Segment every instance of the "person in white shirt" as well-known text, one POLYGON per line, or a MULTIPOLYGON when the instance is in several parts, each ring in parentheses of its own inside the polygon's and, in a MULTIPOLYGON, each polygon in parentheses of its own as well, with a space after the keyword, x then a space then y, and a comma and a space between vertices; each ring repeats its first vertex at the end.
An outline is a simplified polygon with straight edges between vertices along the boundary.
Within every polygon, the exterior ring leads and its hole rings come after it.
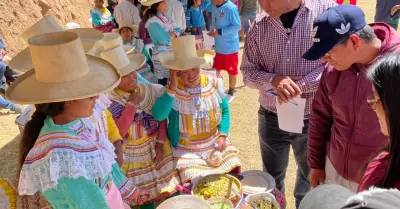
POLYGON ((181 29, 183 31, 185 31, 186 27, 186 17, 184 9, 182 3, 181 3, 177 0, 166 0, 167 6, 168 6, 167 13, 166 13, 173 21, 174 26, 181 29))
POLYGON ((125 0, 117 5, 114 10, 114 17, 119 25, 123 23, 126 23, 131 25, 135 24, 138 25, 141 21, 140 14, 138 9, 134 4, 134 0, 125 0))

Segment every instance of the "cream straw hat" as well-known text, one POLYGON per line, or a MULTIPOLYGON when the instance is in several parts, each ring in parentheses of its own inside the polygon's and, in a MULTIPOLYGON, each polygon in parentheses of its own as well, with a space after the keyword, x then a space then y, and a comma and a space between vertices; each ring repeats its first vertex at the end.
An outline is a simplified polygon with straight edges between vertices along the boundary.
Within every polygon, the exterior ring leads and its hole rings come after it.
POLYGON ((126 54, 132 54, 136 47, 131 45, 123 45, 123 41, 120 35, 116 33, 104 33, 104 38, 101 40, 96 42, 92 48, 87 54, 94 56, 100 57, 100 53, 106 48, 112 48, 116 46, 121 45, 124 50, 126 54))
POLYGON ((76 33, 70 32, 55 32, 36 36, 29 39, 29 46, 34 68, 25 73, 10 85, 6 92, 6 98, 10 101, 20 104, 37 104, 76 100, 96 96, 114 89, 119 83, 120 77, 115 67, 105 60, 85 54, 80 38, 76 33))
POLYGON ((145 1, 141 1, 140 3, 145 6, 149 7, 156 3, 164 1, 162 0, 143 0, 145 1))
MULTIPOLYGON (((37 35, 55 32, 61 32, 65 30, 58 25, 52 16, 46 16, 33 25, 24 32, 21 35, 25 42, 28 43, 29 38, 33 37, 37 35)), ((101 40, 103 36, 102 32, 91 28, 76 28, 78 29, 67 30, 76 33, 80 36, 80 40, 81 40, 84 47, 85 52, 88 52, 93 46, 96 41, 101 40)), ((29 46, 15 56, 10 62, 9 67, 16 70, 22 71, 26 71, 32 69, 33 67, 31 55, 29 51, 29 46)))
POLYGON ((146 57, 141 54, 132 54, 126 55, 126 52, 121 45, 118 40, 120 37, 117 33, 116 36, 111 36, 111 35, 101 41, 103 45, 101 49, 96 55, 109 62, 116 68, 121 76, 129 75, 128 74, 139 69, 144 65, 146 61, 146 57))
POLYGON ((131 29, 133 33, 136 33, 138 30, 138 25, 132 24, 134 25, 130 24, 125 23, 127 22, 121 22, 123 23, 119 24, 119 28, 113 29, 112 32, 117 33, 119 33, 121 29, 125 28, 127 27, 131 29))
POLYGON ((209 61, 213 59, 215 55, 215 52, 211 50, 196 50, 195 41, 195 36, 191 35, 183 36, 184 37, 175 38, 171 40, 171 45, 173 49, 173 52, 165 52, 158 54, 159 58, 162 65, 170 69, 175 70, 186 70, 191 69, 195 67, 200 66, 209 61))

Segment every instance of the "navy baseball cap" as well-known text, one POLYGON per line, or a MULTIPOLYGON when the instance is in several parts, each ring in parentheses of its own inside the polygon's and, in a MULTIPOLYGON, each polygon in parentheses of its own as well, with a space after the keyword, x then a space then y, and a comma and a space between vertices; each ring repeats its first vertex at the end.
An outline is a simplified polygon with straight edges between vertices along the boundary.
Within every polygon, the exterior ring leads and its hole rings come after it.
POLYGON ((330 8, 321 14, 314 22, 312 32, 314 45, 303 55, 303 59, 312 60, 316 60, 322 57, 334 47, 352 34, 360 30, 366 26, 365 15, 361 8, 353 5, 345 4, 330 8))

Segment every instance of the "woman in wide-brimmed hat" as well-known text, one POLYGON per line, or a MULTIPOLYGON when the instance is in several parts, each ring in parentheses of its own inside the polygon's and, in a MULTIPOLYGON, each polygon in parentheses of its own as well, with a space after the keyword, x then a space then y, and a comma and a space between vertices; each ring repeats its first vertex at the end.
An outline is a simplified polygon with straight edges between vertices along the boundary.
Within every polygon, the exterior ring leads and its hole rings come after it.
POLYGON ((20 155, 20 162, 19 195, 31 195, 37 192, 41 192, 54 208, 67 208, 86 209, 109 208, 114 209, 129 208, 127 204, 140 204, 146 200, 148 192, 137 189, 130 180, 125 177, 115 160, 114 148, 105 135, 105 126, 95 126, 88 117, 97 112, 95 107, 98 96, 113 89, 119 84, 120 76, 114 66, 104 60, 85 54, 81 41, 76 33, 68 32, 58 32, 40 35, 29 39, 29 47, 34 67, 11 84, 6 93, 6 97, 11 101, 22 104, 35 104, 36 108, 31 120, 26 124, 22 137, 20 155))
POLYGON ((228 102, 224 92, 222 80, 209 72, 203 74, 200 66, 206 63, 207 59, 213 59, 215 52, 207 50, 202 50, 196 51, 195 46, 195 36, 185 36, 171 40, 173 51, 160 54, 160 60, 163 65, 171 70, 171 75, 168 90, 173 96, 164 98, 155 104, 155 108, 153 108, 153 114, 158 121, 169 117, 168 130, 168 135, 171 142, 175 148, 173 154, 177 161, 177 167, 182 183, 190 182, 193 178, 210 174, 235 172, 239 174, 241 165, 238 155, 238 150, 229 142, 228 137, 230 125, 230 115, 228 102), (157 109, 162 106, 165 109, 157 109))
POLYGON ((158 55, 163 52, 167 52, 172 50, 171 45, 171 39, 178 37, 182 30, 174 26, 172 19, 166 15, 167 7, 167 3, 163 0, 149 0, 141 3, 142 5, 150 7, 144 15, 144 17, 147 21, 145 26, 148 31, 153 44, 152 58, 154 66, 154 74, 156 75, 159 84, 166 85, 169 77, 169 70, 161 65, 158 55))
MULTIPOLYGON (((125 175, 138 185, 139 188, 146 188, 151 194, 148 203, 142 206, 144 208, 155 208, 153 201, 168 196, 175 192, 175 187, 180 183, 178 175, 173 164, 173 160, 171 146, 167 139, 166 128, 167 121, 156 121, 151 114, 153 105, 157 99, 167 93, 162 85, 156 84, 148 84, 138 83, 136 72, 141 66, 134 63, 145 63, 145 59, 143 55, 125 55, 121 47, 118 46, 109 48, 105 47, 104 51, 100 53, 102 58, 116 66, 122 78, 118 87, 111 91, 109 95, 112 102, 109 109, 115 120, 121 135, 126 140, 113 143, 117 150, 122 150, 117 155, 123 157, 122 170, 125 175), (133 62, 132 56, 141 56, 143 60, 133 62)), ((110 43, 103 41, 105 46, 111 46, 113 41, 109 40, 110 43)))
POLYGON ((138 69, 138 73, 148 80, 153 83, 157 83, 158 81, 151 69, 153 65, 151 58, 151 57, 142 40, 135 37, 134 38, 134 34, 138 31, 138 25, 130 25, 125 23, 121 23, 119 28, 118 29, 114 29, 113 32, 118 33, 122 37, 123 45, 126 46, 130 46, 134 47, 134 49, 131 53, 138 54, 143 54, 146 58, 146 62, 147 64, 139 70, 138 69))

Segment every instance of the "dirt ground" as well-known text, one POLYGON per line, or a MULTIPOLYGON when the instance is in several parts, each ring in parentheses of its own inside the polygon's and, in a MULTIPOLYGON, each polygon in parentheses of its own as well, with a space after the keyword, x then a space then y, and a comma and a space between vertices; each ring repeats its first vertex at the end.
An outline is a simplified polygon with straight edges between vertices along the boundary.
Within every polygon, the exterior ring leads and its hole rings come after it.
MULTIPOLYGON (((232 122, 231 135, 232 135, 231 139, 241 152, 241 158, 243 165, 243 170, 258 169, 256 170, 262 169, 261 164, 261 159, 260 155, 257 129, 258 125, 257 118, 257 111, 259 106, 258 99, 258 93, 256 90, 245 87, 240 76, 238 85, 239 87, 236 95, 236 99, 231 103, 231 118, 232 122)), ((14 177, 16 174, 16 165, 18 157, 19 137, 19 128, 13 123, 17 115, 9 113, 5 111, 0 111, 0 177, 14 177)), ((287 209, 294 209, 293 187, 295 186, 296 166, 292 156, 291 157, 289 167, 287 172, 286 183, 286 192, 288 205, 287 209)), ((375 0, 359 0, 358 3, 364 10, 366 14, 368 22, 372 22, 375 11, 375 0)))

